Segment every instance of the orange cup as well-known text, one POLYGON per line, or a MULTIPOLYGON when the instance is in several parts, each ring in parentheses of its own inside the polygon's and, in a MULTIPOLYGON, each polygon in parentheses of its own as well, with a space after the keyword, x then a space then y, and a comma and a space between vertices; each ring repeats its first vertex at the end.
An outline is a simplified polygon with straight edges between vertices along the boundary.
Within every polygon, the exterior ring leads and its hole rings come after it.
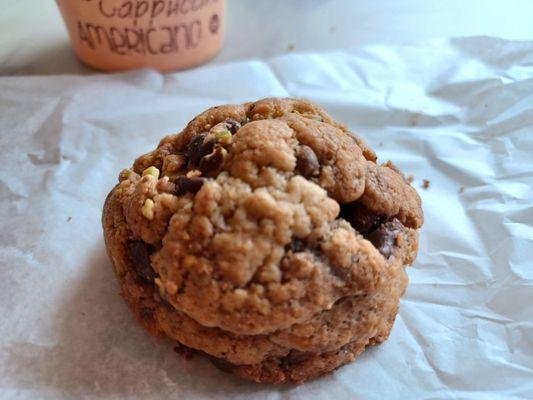
POLYGON ((226 4, 226 0, 56 0, 68 30, 72 45, 79 59, 93 68, 108 71, 117 71, 148 67, 164 71, 184 69, 200 64, 212 58, 219 52, 223 40, 226 4))

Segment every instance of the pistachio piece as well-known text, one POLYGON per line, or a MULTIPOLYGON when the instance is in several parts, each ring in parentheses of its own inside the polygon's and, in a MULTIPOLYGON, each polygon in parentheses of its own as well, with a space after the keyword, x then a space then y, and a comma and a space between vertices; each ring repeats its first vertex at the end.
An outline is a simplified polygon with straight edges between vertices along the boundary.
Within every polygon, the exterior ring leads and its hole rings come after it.
POLYGON ((147 168, 142 172, 142 176, 145 176, 150 175, 156 178, 157 180, 159 177, 160 173, 159 169, 154 166, 151 166, 147 168))
POLYGON ((121 182, 137 175, 135 172, 130 169, 125 169, 121 171, 119 175, 119 182, 121 182))
POLYGON ((146 199, 141 209, 142 214, 146 219, 151 220, 154 218, 154 201, 151 199, 146 199))
POLYGON ((228 145, 232 143, 232 135, 230 131, 228 130, 225 130, 217 132, 216 131, 215 136, 216 140, 223 145, 228 145))

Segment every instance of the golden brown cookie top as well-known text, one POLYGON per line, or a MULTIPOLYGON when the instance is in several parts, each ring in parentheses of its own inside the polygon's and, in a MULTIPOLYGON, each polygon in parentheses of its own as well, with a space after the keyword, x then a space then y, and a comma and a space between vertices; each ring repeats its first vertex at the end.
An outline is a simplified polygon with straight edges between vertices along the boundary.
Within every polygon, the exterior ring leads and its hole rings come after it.
POLYGON ((216 327, 238 334, 267 334, 308 320, 347 296, 370 296, 382 286, 390 264, 412 262, 412 255, 400 246, 403 237, 422 225, 423 217, 418 194, 392 164, 377 165, 374 153, 363 140, 330 118, 322 109, 306 101, 287 99, 265 99, 254 103, 222 106, 210 109, 193 119, 181 133, 164 138, 156 150, 138 158, 132 169, 121 172, 120 183, 114 190, 120 192, 124 220, 131 232, 133 251, 150 260, 161 296, 174 307, 205 326, 216 327), (148 250, 139 249, 145 244, 148 250))

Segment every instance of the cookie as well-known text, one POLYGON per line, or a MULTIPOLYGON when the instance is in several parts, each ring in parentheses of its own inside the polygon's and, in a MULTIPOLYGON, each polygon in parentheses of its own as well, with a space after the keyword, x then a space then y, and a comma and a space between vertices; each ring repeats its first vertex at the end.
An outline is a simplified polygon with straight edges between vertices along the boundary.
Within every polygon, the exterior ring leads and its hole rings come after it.
POLYGON ((219 367, 251 381, 279 383, 288 381, 299 383, 329 372, 355 359, 367 346, 382 342, 389 336, 407 280, 405 267, 414 261, 423 217, 420 199, 416 191, 392 163, 378 164, 376 155, 363 139, 349 131, 317 106, 307 101, 288 99, 266 99, 251 103, 214 107, 195 117, 180 134, 164 137, 155 150, 138 158, 131 169, 120 172, 119 182, 106 198, 103 214, 105 244, 124 297, 141 324, 153 334, 168 337, 210 358, 219 367))

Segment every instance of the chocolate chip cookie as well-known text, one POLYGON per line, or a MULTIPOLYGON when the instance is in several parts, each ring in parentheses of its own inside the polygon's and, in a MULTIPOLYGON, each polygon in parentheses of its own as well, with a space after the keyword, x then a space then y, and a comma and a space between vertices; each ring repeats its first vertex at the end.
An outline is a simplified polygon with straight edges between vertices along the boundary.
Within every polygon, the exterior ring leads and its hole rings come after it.
POLYGON ((209 357, 216 366, 242 377, 260 382, 302 382, 329 372, 353 360, 369 345, 380 343, 388 337, 407 283, 405 267, 413 262, 417 253, 418 231, 423 222, 420 197, 393 163, 378 164, 376 155, 365 141, 334 120, 319 107, 307 101, 288 99, 265 99, 252 103, 214 107, 195 117, 180 134, 164 137, 155 150, 138 158, 131 169, 120 172, 119 182, 106 198, 103 215, 105 243, 125 299, 141 324, 153 334, 166 336, 209 357))

